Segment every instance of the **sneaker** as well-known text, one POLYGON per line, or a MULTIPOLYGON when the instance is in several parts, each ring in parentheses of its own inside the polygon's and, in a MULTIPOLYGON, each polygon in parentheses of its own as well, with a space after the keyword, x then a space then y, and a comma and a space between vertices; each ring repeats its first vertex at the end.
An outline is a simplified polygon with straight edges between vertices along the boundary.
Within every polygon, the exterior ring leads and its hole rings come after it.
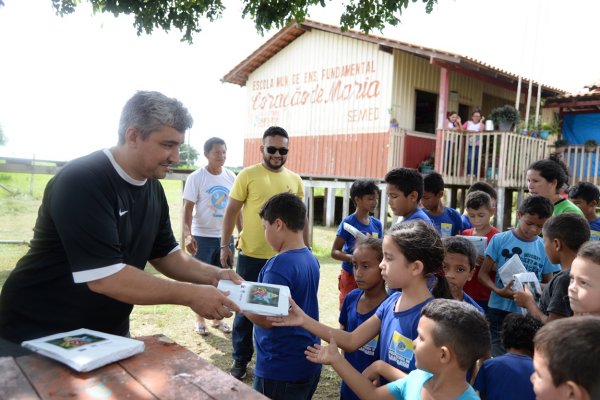
POLYGON ((230 370, 230 375, 240 380, 244 379, 247 375, 247 363, 242 361, 235 360, 230 370))

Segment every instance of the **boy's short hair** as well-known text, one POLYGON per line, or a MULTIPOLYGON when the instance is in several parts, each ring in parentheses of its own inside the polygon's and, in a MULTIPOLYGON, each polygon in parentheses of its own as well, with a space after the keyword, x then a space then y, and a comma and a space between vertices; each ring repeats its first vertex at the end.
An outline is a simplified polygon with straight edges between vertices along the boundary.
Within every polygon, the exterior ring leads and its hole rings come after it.
POLYGON ((588 203, 595 201, 600 204, 600 190, 593 184, 589 182, 579 182, 569 189, 569 198, 574 199, 581 199, 588 203))
POLYGON ((277 218, 284 222, 290 231, 297 232, 303 230, 305 225, 306 211, 306 207, 302 200, 294 194, 288 193, 282 193, 275 195, 265 202, 260 211, 259 216, 270 224, 274 223, 277 218))
POLYGON ((479 209, 484 206, 486 209, 491 210, 492 208, 492 199, 490 195, 483 191, 475 191, 469 192, 466 198, 466 204, 465 202, 466 207, 475 210, 479 209))
POLYGON ((534 195, 526 198, 523 202, 519 207, 518 210, 521 214, 525 214, 536 215, 540 218, 545 219, 551 217, 553 212, 553 205, 550 200, 543 196, 539 195, 534 195))
POLYGON ((527 350, 533 354, 534 348, 533 342, 535 335, 539 329, 543 326, 542 322, 534 318, 530 314, 525 315, 518 313, 510 313, 505 318, 502 325, 502 344, 505 349, 527 350))
POLYGON ((222 145, 226 146, 226 144, 224 140, 218 137, 210 137, 204 144, 204 153, 205 155, 209 153, 213 148, 216 145, 222 145))
POLYGON ((458 365, 461 369, 466 370, 474 366, 475 362, 489 351, 491 342, 488 324, 485 316, 471 305, 461 301, 445 299, 434 299, 424 306, 420 314, 436 322, 433 332, 433 340, 436 346, 448 345, 456 356, 458 365))
POLYGON ((414 191, 418 193, 417 201, 421 200, 423 193, 423 177, 416 169, 408 168, 396 168, 391 170, 386 174, 384 179, 387 184, 396 186, 399 190, 403 192, 404 196, 409 196, 414 191))
POLYGON ((577 253, 577 256, 584 258, 591 261, 595 264, 600 265, 600 241, 588 241, 582 245, 577 253))
POLYGON ((442 175, 437 172, 433 171, 428 173, 423 176, 423 191, 430 193, 437 194, 443 191, 445 187, 445 184, 442 175))
POLYGON ((598 346, 598 334, 600 330, 600 317, 592 316, 576 316, 552 321, 543 326, 536 335, 534 340, 535 352, 540 354, 547 362, 554 386, 556 387, 568 381, 572 381, 586 390, 592 399, 598 399, 600 395, 600 381, 599 377, 600 365, 600 346, 598 346))
POLYGON ((376 182, 374 180, 364 179, 361 179, 354 181, 350 188, 350 197, 354 203, 354 198, 357 197, 361 198, 367 195, 375 195, 379 194, 379 189, 376 182))
POLYGON ((472 243, 467 239, 463 237, 459 236, 451 236, 443 239, 446 254, 460 254, 468 257, 470 270, 474 269, 476 265, 477 252, 472 243))
POLYGON ((577 252, 582 245, 590 239, 591 232, 588 221, 580 215, 575 213, 563 213, 551 217, 544 223, 543 230, 543 236, 551 240, 556 239, 561 241, 566 247, 573 251, 577 252))
POLYGON ((268 137, 281 136, 287 139, 289 139, 288 133, 287 132, 284 128, 277 126, 272 126, 268 128, 264 131, 263 138, 263 142, 266 137, 268 137))
POLYGON ((476 191, 482 191, 488 194, 493 200, 497 200, 497 192, 496 190, 493 186, 488 183, 484 181, 479 181, 474 183, 468 188, 467 193, 470 193, 476 191))

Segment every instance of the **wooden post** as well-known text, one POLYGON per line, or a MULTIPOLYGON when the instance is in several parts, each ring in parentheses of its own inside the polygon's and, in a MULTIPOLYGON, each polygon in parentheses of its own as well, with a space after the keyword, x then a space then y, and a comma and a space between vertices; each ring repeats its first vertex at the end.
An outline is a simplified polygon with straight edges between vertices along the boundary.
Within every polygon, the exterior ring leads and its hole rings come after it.
POLYGON ((334 223, 335 211, 335 187, 328 187, 326 190, 326 204, 325 211, 326 209, 325 218, 325 226, 332 227, 334 223))
POLYGON ((343 207, 342 216, 345 217, 349 215, 350 192, 350 190, 351 182, 345 182, 344 187, 343 207))
POLYGON ((384 229, 388 226, 387 223, 388 200, 387 195, 387 185, 383 184, 379 186, 381 194, 380 199, 379 205, 380 203, 380 209, 379 218, 382 223, 383 229, 384 229))
POLYGON ((305 187, 304 194, 304 201, 307 208, 308 230, 309 240, 309 244, 312 248, 313 244, 313 240, 314 218, 314 188, 311 184, 311 186, 305 187))
POLYGON ((438 109, 438 116, 437 125, 438 129, 444 129, 446 118, 448 103, 448 97, 449 89, 448 91, 449 82, 449 78, 448 69, 441 67, 440 70, 440 82, 439 86, 438 109))
POLYGON ((505 205, 506 187, 498 187, 497 191, 498 199, 497 197, 496 220, 496 227, 501 231, 505 231, 505 218, 504 220, 505 215, 504 208, 505 210, 505 205))

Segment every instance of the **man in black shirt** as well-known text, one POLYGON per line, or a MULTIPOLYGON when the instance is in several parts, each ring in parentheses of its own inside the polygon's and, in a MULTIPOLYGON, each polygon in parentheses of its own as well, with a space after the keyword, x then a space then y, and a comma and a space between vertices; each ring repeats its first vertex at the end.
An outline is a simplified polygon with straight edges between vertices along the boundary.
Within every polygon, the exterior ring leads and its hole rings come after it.
POLYGON ((227 318, 240 309, 215 287, 220 279, 241 280, 232 270, 218 268, 195 260, 179 247, 171 229, 168 206, 162 186, 158 180, 165 177, 171 164, 179 161, 179 147, 184 141, 185 131, 192 126, 192 117, 182 103, 157 92, 137 92, 126 104, 121 115, 117 146, 90 154, 70 162, 49 181, 39 211, 29 251, 18 263, 4 284, 0 298, 0 337, 16 343, 41 336, 82 328, 87 328, 120 335, 129 334, 129 316, 134 304, 176 304, 189 306, 194 312, 211 319, 227 318), (171 280, 158 278, 143 271, 147 261, 171 280))

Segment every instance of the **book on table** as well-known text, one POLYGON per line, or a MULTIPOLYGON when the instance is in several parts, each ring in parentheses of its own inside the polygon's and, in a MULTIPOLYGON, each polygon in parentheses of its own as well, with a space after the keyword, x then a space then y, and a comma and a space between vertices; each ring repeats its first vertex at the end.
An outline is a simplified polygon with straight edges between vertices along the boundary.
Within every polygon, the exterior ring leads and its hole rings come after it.
POLYGON ((88 329, 82 328, 76 330, 50 335, 36 339, 25 341, 21 343, 23 347, 67 365, 78 372, 87 372, 119 360, 126 358, 144 351, 144 342, 142 341, 88 329))
POLYGON ((222 291, 229 291, 228 297, 244 311, 255 314, 267 316, 287 316, 290 305, 289 301, 291 297, 289 287, 281 285, 245 281, 238 285, 229 280, 220 280, 218 284, 218 289, 222 291))

